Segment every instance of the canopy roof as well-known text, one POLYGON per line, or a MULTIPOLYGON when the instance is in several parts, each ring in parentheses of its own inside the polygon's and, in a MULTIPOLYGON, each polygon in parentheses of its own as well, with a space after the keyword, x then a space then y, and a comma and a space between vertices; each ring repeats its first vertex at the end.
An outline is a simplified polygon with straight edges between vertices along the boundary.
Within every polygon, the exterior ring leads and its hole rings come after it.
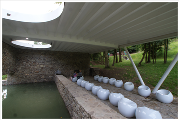
POLYGON ((33 41, 38 41, 47 43, 52 44, 52 47, 44 50, 58 51, 79 52, 91 53, 100 52, 107 50, 116 48, 144 43, 172 37, 178 36, 178 2, 126 2, 128 3, 122 2, 81 2, 68 2, 64 4, 64 9, 61 15, 55 19, 47 22, 35 23, 15 21, 2 18, 2 29, 3 41, 15 47, 20 48, 24 47, 14 45, 10 42, 13 40, 24 40, 26 37, 33 41))

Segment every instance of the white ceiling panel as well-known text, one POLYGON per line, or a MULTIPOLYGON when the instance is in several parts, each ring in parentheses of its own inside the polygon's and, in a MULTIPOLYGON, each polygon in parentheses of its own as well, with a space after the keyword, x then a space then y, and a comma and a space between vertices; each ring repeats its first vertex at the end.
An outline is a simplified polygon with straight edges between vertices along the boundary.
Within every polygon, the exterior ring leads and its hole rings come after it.
POLYGON ((111 49, 127 46, 145 43, 162 39, 176 37, 178 36, 178 2, 126 2, 86 2, 66 2, 62 14, 57 18, 48 22, 36 23, 24 22, 2 19, 2 29, 3 41, 17 48, 25 48, 16 45, 12 45, 11 41, 18 39, 24 39, 27 37, 33 41, 39 41, 47 43, 52 43, 52 47, 44 50, 59 51, 76 52, 91 53, 100 52, 111 49))

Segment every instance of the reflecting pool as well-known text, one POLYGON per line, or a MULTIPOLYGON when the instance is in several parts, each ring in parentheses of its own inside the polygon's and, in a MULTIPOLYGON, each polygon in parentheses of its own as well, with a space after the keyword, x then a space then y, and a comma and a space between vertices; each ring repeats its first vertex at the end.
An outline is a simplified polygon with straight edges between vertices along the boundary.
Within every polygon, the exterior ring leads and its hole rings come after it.
POLYGON ((42 83, 36 83, 26 84, 14 85, 2 86, 2 118, 5 119, 69 119, 71 118, 62 98, 59 93, 57 88, 55 82, 44 82, 42 83))

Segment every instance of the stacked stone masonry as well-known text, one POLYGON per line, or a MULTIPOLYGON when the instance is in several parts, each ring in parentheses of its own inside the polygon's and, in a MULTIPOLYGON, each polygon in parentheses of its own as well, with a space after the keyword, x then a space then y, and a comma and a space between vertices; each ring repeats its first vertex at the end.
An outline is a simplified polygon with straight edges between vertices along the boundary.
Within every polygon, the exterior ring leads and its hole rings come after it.
POLYGON ((72 118, 78 119, 82 119, 82 118, 86 119, 90 118, 95 119, 115 119, 113 118, 120 119, 127 119, 119 113, 118 113, 114 110, 99 100, 95 98, 95 97, 88 93, 86 89, 79 86, 75 83, 71 81, 62 75, 58 75, 55 77, 55 81, 60 94, 62 97, 69 112, 72 118))
POLYGON ((90 75, 92 76, 99 75, 100 68, 99 70, 99 68, 91 67, 90 70, 90 75))
POLYGON ((30 83, 35 82, 52 81, 56 71, 59 69, 62 73, 63 76, 69 77, 70 75, 70 70, 83 70, 84 74, 82 75, 89 75, 89 70, 90 70, 89 66, 90 60, 90 55, 87 53, 67 52, 56 51, 44 50, 39 50, 23 49, 15 48, 9 45, 4 42, 2 42, 3 47, 2 52, 2 69, 3 75, 8 73, 7 84, 11 84, 30 83))
POLYGON ((16 51, 18 50, 13 47, 9 45, 4 42, 2 44, 2 75, 9 74, 13 74, 15 71, 16 57, 16 51))

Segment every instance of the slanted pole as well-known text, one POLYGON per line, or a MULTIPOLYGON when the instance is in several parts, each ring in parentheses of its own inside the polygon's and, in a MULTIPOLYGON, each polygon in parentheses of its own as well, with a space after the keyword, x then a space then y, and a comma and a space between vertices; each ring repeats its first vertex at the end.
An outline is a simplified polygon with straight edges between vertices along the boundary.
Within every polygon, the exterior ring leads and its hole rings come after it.
POLYGON ((153 89, 152 93, 156 93, 159 88, 166 78, 174 66, 178 60, 178 52, 177 54, 167 69, 160 80, 159 81, 155 88, 153 89))
POLYGON ((125 49, 128 56, 134 68, 139 79, 142 85, 145 85, 139 72, 136 67, 136 66, 133 61, 126 47, 123 48, 125 49))

